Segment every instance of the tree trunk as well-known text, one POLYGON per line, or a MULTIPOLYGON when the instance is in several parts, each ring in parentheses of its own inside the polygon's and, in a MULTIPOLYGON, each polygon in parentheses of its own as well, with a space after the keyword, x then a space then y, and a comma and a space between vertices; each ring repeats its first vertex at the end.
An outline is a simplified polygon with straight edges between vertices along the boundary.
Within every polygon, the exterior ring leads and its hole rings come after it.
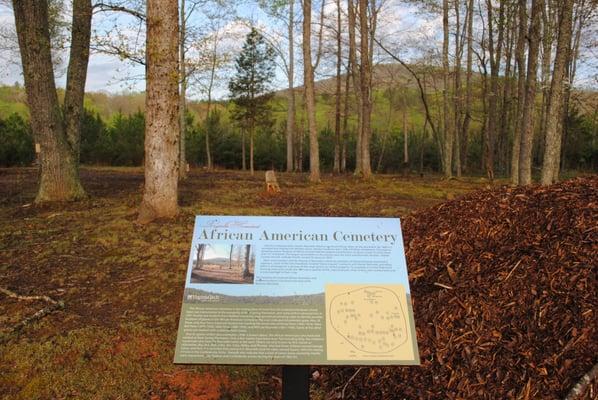
POLYGON ((554 182, 558 179, 559 161, 561 142, 562 129, 559 129, 564 110, 564 95, 566 83, 566 67, 571 53, 570 48, 572 32, 572 20, 573 0, 564 0, 559 21, 559 30, 557 46, 547 111, 546 126, 546 135, 544 156, 541 181, 542 185, 548 185, 554 182))
MULTIPOLYGON (((208 85, 206 118, 207 123, 211 114, 212 96, 212 92, 215 78, 215 73, 217 65, 217 58, 218 32, 216 32, 214 38, 214 44, 212 49, 211 60, 211 67, 209 83, 208 85)), ((206 123, 205 135, 206 161, 206 166, 208 171, 211 171, 213 168, 213 164, 211 152, 210 139, 210 133, 208 128, 208 124, 206 123)))
POLYGON ((511 181, 513 185, 519 185, 519 161, 521 145, 521 135, 523 119, 523 113, 525 102, 525 73, 526 69, 525 52, 525 43, 528 24, 527 19, 527 4, 526 0, 518 0, 518 22, 519 26, 516 50, 516 59, 518 74, 517 104, 516 123, 513 140, 511 166, 511 181))
POLYGON ((496 135, 496 128, 498 113, 497 101, 498 99, 498 78, 502 49, 504 25, 504 1, 501 1, 499 7, 498 36, 496 46, 494 42, 493 15, 493 8, 491 0, 487 0, 488 22, 488 46, 490 62, 490 90, 488 98, 488 113, 487 128, 485 131, 485 145, 484 149, 485 167, 488 178, 492 181, 494 178, 494 162, 496 135))
POLYGON ((246 171, 246 145, 245 134, 245 130, 246 129, 242 128, 242 170, 245 171, 246 171))
POLYGON ((507 33, 507 37, 505 47, 506 54, 504 76, 503 99, 501 107, 500 128, 500 133, 499 135, 502 139, 504 152, 503 156, 504 166, 503 170, 508 174, 509 172, 509 163, 508 159, 509 153, 508 141, 510 136, 512 113, 512 89, 513 85, 512 72, 512 63, 514 40, 514 27, 516 23, 515 12, 511 11, 511 15, 508 20, 508 25, 505 30, 507 33))
POLYGON ((89 58, 92 15, 92 5, 90 0, 77 0, 73 1, 72 34, 64 104, 64 115, 67 139, 71 147, 78 165, 79 161, 80 135, 82 119, 84 108, 85 85, 86 81, 89 58))
POLYGON ((351 69, 350 60, 347 66, 345 80, 344 106, 343 121, 343 135, 341 151, 341 172, 346 172, 347 168, 347 147, 349 139, 348 119, 349 115, 349 95, 350 89, 351 69))
POLYGON ((368 42, 369 36, 368 19, 367 15, 368 5, 368 0, 359 0, 359 14, 360 36, 360 76, 362 107, 361 163, 361 173, 364 179, 369 179, 372 175, 370 155, 371 125, 371 62, 369 54, 369 46, 368 42))
POLYGON ((528 66, 527 70, 526 89, 521 135, 521 145, 519 157, 519 184, 524 185, 532 184, 532 151, 534 124, 534 108, 536 89, 537 71, 537 67, 540 39, 540 21, 541 8, 543 5, 543 0, 532 0, 531 21, 529 36, 528 66))
POLYGON ((455 23, 456 27, 455 42, 455 65, 454 88, 455 92, 454 97, 454 119, 453 123, 454 137, 454 157, 455 169, 457 177, 461 177, 462 172, 461 167, 461 157, 460 153, 461 147, 460 142, 461 140, 460 133, 462 105, 461 88, 461 72, 462 50, 461 34, 460 15, 460 2, 456 0, 454 4, 455 12, 455 23))
POLYGON ((461 167, 463 171, 465 168, 467 157, 466 149, 469 138, 469 129, 471 120, 472 104, 472 73, 473 51, 473 22, 474 4, 473 0, 469 0, 467 8, 467 45, 466 78, 466 96, 465 113, 460 141, 463 146, 463 151, 459 151, 463 161, 461 167))
POLYGON ((362 168, 361 146, 362 134, 362 99, 360 87, 361 87, 359 69, 357 64, 356 47, 356 17, 354 0, 347 0, 348 14, 349 47, 349 64, 351 67, 351 75, 353 82, 353 92, 355 93, 357 108, 356 148, 355 160, 356 160, 354 174, 361 174, 362 168))
POLYGON ((179 110, 179 130, 180 134, 179 141, 179 179, 184 180, 187 176, 185 147, 186 123, 186 101, 187 79, 185 52, 186 30, 186 21, 185 6, 186 0, 181 0, 180 17, 179 53, 180 83, 179 110))
POLYGON ((341 154, 341 97, 341 68, 342 64, 341 29, 342 29, 341 22, 341 15, 340 0, 336 0, 337 14, 337 25, 336 40, 337 44, 336 55, 336 82, 335 105, 335 130, 334 153, 333 173, 339 173, 341 168, 341 162, 340 158, 341 154))
POLYGON ((55 84, 51 54, 48 9, 47 0, 13 0, 13 8, 24 76, 26 95, 31 117, 31 124, 35 139, 40 145, 41 151, 40 155, 41 173, 40 183, 35 202, 75 200, 85 197, 85 193, 79 179, 78 160, 79 127, 83 108, 83 96, 89 48, 89 30, 91 14, 88 1, 75 1, 73 7, 73 45, 68 75, 71 81, 67 83, 69 101, 67 114, 69 119, 69 138, 58 100, 55 84))
POLYGON ((409 162, 408 141, 407 121, 406 108, 406 102, 404 101, 403 111, 402 116, 404 141, 403 146, 403 164, 405 168, 408 166, 409 162))
POLYGON ((311 53, 311 0, 303 0, 303 10, 304 14, 303 27, 303 49, 304 71, 304 79, 305 95, 309 135, 310 159, 310 182, 316 183, 320 181, 319 150, 318 135, 316 123, 315 106, 315 99, 314 76, 311 53))
POLYGON ((245 248, 246 248, 245 253, 245 258, 244 267, 243 276, 246 277, 250 275, 249 266, 250 268, 250 259, 251 245, 246 245, 245 248))
POLYGON ((177 198, 179 149, 179 116, 178 67, 178 2, 174 0, 147 0, 146 77, 146 115, 145 138, 145 181, 143 197, 138 220, 144 224, 160 217, 174 217, 178 210, 177 198))
POLYGON ((293 152, 296 111, 294 85, 294 0, 289 0, 289 14, 288 29, 289 45, 288 90, 288 106, 287 115, 286 138, 287 161, 286 172, 293 172, 293 152))
POLYGON ((253 125, 252 125, 250 129, 250 144, 249 148, 250 156, 250 173, 253 177, 254 173, 254 135, 255 129, 253 125))
POLYGON ((446 178, 452 178, 452 157, 453 135, 451 127, 449 108, 449 61, 448 57, 449 39, 449 28, 448 23, 449 19, 448 0, 443 0, 443 44, 442 57, 443 79, 443 123, 444 127, 443 142, 444 151, 443 164, 444 174, 446 178))

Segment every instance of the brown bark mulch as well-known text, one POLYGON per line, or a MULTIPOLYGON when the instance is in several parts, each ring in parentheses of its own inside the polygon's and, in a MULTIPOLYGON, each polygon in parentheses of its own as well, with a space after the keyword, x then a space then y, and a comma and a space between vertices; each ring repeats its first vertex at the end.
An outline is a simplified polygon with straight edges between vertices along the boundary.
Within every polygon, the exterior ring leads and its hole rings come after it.
MULTIPOLYGON (((525 187, 480 191, 412 215, 402 220, 421 361, 421 366, 363 368, 346 387, 345 399, 564 399, 571 389, 598 361, 598 279, 597 275, 598 233, 598 176, 572 180, 547 187, 525 187)), ((333 398, 340 398, 340 391, 357 369, 350 367, 327 367, 321 369, 320 388, 333 398)), ((595 398, 598 387, 595 381, 579 398, 595 398)))

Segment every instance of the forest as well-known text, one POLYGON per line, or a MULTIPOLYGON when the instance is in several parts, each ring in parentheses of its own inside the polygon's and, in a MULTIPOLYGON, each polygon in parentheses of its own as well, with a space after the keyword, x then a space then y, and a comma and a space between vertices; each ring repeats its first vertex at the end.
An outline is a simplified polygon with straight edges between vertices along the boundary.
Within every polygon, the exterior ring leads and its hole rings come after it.
MULTIPOLYGON (((411 334, 419 348, 420 366, 310 365, 309 390, 312 399, 595 399, 598 392, 598 282, 596 271, 598 196, 598 0, 0 0, 0 56, 5 66, 0 74, 0 360, 0 399, 280 399, 284 390, 281 365, 180 365, 172 363, 180 313, 188 282, 263 288, 259 270, 261 250, 250 242, 218 248, 191 240, 196 216, 361 217, 401 218, 397 239, 406 261, 414 328, 411 334)), ((251 296, 224 296, 233 304, 244 304, 251 296)), ((340 229, 342 239, 352 237, 352 228, 340 229)), ((374 231, 362 240, 383 240, 374 231)), ((306 296, 314 304, 325 296, 306 296)))

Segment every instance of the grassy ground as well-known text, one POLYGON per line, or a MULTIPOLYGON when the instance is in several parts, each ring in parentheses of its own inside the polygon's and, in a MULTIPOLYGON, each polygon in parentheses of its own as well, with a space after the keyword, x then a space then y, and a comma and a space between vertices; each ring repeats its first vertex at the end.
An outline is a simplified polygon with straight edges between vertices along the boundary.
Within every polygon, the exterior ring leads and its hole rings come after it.
POLYGON ((83 168, 82 181, 90 197, 87 201, 37 206, 32 205, 36 189, 37 171, 32 169, 0 169, 0 287, 26 296, 45 295, 65 303, 63 308, 25 326, 17 333, 10 332, 16 324, 46 306, 45 301, 15 299, 0 293, 0 389, 0 398, 21 399, 228 399, 277 398, 279 369, 266 367, 175 366, 172 362, 194 215, 201 214, 258 215, 403 216, 413 211, 488 185, 484 179, 442 180, 437 177, 406 177, 385 175, 368 182, 349 177, 324 177, 321 185, 309 185, 304 174, 280 174, 281 194, 273 196, 264 193, 262 172, 253 177, 246 173, 226 171, 209 173, 194 170, 180 188, 181 211, 177 219, 140 226, 135 223, 137 208, 141 200, 142 170, 134 168, 83 168))

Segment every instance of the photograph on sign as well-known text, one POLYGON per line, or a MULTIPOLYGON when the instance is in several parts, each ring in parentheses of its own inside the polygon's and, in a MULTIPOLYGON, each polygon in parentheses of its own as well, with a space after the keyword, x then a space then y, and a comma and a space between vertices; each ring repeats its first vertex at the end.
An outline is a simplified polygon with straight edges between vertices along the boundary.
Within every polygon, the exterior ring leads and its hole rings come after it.
POLYGON ((399 219, 387 218, 261 217, 228 216, 197 216, 195 222, 175 354, 175 363, 244 364, 298 364, 417 365, 419 360, 403 243, 399 219))

